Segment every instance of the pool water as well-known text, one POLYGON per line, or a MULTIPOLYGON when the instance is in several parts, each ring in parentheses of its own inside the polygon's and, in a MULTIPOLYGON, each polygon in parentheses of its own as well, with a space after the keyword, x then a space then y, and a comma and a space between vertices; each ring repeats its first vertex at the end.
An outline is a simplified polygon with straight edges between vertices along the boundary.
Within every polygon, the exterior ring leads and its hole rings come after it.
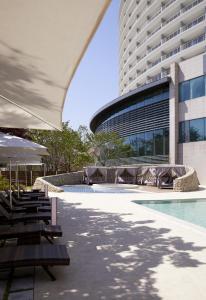
POLYGON ((189 199, 187 200, 182 200, 160 201, 162 200, 156 201, 134 201, 134 202, 142 205, 147 207, 161 212, 178 218, 206 228, 206 199, 189 199))
POLYGON ((126 184, 125 187, 121 185, 107 185, 95 184, 90 186, 86 185, 72 185, 74 186, 66 185, 62 186, 65 192, 80 193, 116 193, 114 194, 123 193, 136 193, 137 191, 136 189, 132 188, 129 185, 129 188, 126 184))

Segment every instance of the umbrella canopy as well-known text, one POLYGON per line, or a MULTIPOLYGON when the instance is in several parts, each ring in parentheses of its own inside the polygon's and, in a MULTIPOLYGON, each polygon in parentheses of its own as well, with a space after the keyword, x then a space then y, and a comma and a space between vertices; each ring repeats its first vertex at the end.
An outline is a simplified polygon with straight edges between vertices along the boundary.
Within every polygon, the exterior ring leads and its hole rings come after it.
POLYGON ((79 63, 110 2, 110 0, 39 0, 0 0, 0 62, 1 66, 0 79, 0 127, 21 128, 52 129, 61 129, 62 113, 64 103, 68 87, 79 63))
POLYGON ((10 135, 8 134, 0 133, 0 157, 15 158, 21 157, 26 158, 26 154, 28 156, 49 155, 47 148, 43 146, 25 139, 15 136, 10 135))

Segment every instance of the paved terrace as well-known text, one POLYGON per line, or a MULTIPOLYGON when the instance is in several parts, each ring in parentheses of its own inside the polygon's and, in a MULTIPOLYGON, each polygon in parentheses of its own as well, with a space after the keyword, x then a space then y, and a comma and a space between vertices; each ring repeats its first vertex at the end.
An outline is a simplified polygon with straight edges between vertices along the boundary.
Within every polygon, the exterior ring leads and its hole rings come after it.
POLYGON ((79 300, 84 299, 95 300, 99 299, 108 300, 116 299, 135 300, 170 300, 179 299, 184 300, 205 299, 206 291, 205 279, 206 275, 206 230, 199 227, 162 214, 136 204, 131 200, 155 199, 206 198, 206 191, 203 187, 200 191, 187 193, 163 192, 159 193, 137 190, 131 190, 127 193, 114 194, 97 193, 75 192, 60 193, 51 195, 60 197, 58 205, 58 221, 62 225, 64 234, 63 241, 67 244, 71 258, 71 266, 52 269, 58 280, 52 283, 41 269, 36 270, 34 295, 36 300, 45 299, 62 299, 79 300))

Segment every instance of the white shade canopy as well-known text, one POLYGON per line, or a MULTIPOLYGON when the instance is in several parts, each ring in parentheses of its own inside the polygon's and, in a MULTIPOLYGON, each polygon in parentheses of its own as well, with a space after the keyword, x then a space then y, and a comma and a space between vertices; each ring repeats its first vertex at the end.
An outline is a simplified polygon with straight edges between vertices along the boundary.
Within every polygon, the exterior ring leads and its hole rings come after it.
POLYGON ((21 157, 26 159, 26 157, 31 156, 38 156, 49 155, 47 148, 43 146, 28 140, 15 136, 10 135, 8 134, 0 133, 0 157, 11 158, 16 158, 21 157))
POLYGON ((16 0, 10 1, 6 0, 0 0, 0 62, 1 66, 0 77, 0 127, 21 128, 52 129, 61 129, 62 113, 67 90, 76 69, 92 37, 102 18, 110 0, 16 0))

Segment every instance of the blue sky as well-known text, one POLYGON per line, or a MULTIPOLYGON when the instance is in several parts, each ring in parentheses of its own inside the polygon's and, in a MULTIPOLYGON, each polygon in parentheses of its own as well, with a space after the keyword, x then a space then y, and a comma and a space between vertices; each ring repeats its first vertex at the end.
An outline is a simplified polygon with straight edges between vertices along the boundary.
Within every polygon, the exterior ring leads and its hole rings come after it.
POLYGON ((89 122, 93 114, 103 105, 117 97, 119 92, 118 83, 119 78, 118 75, 118 36, 119 38, 118 26, 119 10, 120 0, 112 0, 112 1, 104 17, 85 54, 76 72, 68 91, 63 113, 63 121, 70 121, 70 124, 73 129, 77 129, 81 125, 89 126, 89 122))

